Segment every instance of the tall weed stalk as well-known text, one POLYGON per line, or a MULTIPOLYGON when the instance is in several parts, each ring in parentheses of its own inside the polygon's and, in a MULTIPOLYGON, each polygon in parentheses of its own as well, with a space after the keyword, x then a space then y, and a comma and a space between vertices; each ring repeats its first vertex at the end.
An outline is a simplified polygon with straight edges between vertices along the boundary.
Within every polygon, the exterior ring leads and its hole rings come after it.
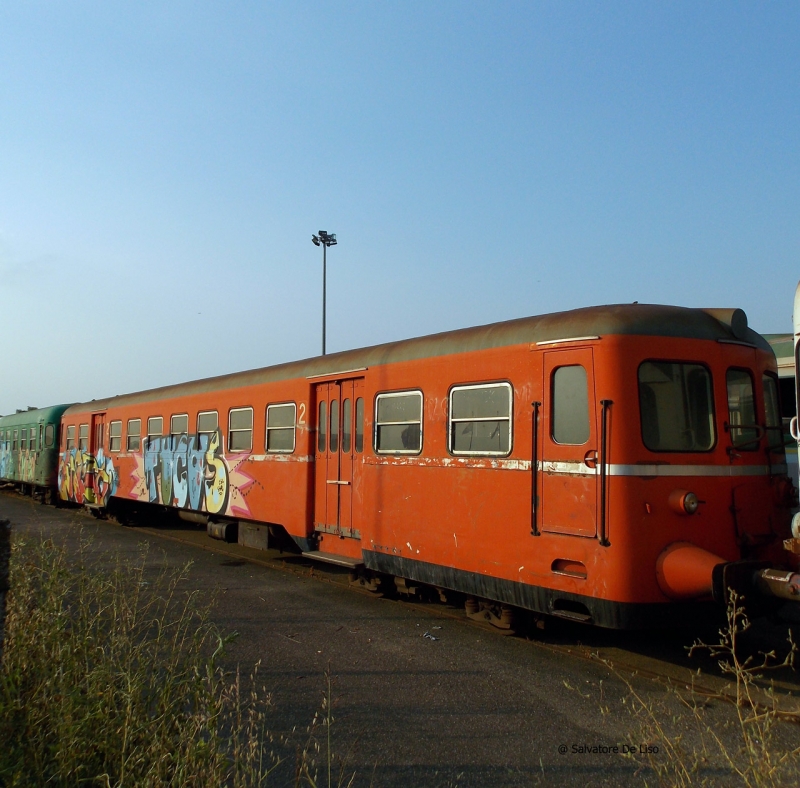
POLYGON ((269 698, 257 685, 257 666, 244 691, 239 674, 227 678, 218 663, 227 642, 210 619, 210 605, 185 583, 189 566, 174 571, 163 567, 154 577, 145 551, 133 563, 94 554, 84 545, 77 562, 51 541, 28 545, 18 542, 13 547, 5 642, 0 678, 0 785, 89 784, 108 786, 262 786, 279 760, 264 721, 269 698))
POLYGON ((720 632, 719 642, 711 645, 697 641, 689 653, 706 652, 716 659, 722 673, 730 678, 732 692, 715 697, 693 688, 689 690, 671 685, 666 696, 654 701, 640 693, 628 679, 606 663, 627 686, 629 693, 624 701, 638 721, 640 741, 651 746, 647 759, 659 785, 680 788, 707 785, 740 785, 749 788, 781 788, 800 785, 800 708, 783 708, 771 684, 764 682, 765 671, 794 667, 797 650, 790 633, 788 654, 781 660, 772 652, 745 656, 741 641, 750 624, 739 597, 731 591, 726 625, 720 632))

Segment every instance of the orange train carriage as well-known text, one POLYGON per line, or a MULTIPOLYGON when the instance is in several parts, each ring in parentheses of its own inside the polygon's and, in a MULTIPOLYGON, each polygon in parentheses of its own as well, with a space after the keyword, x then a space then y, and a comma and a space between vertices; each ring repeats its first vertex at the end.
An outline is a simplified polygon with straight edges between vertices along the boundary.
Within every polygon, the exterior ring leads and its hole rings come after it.
POLYGON ((368 587, 387 577, 466 594, 472 605, 492 603, 619 628, 653 626, 679 622, 702 601, 725 596, 727 587, 756 588, 790 599, 798 588, 789 515, 796 491, 787 477, 774 355, 765 340, 749 328, 742 310, 707 310, 637 304, 589 308, 450 332, 76 405, 63 414, 58 482, 60 498, 101 508, 132 502, 173 508, 217 534, 238 524, 240 541, 262 545, 282 534, 307 556, 350 567, 368 587))

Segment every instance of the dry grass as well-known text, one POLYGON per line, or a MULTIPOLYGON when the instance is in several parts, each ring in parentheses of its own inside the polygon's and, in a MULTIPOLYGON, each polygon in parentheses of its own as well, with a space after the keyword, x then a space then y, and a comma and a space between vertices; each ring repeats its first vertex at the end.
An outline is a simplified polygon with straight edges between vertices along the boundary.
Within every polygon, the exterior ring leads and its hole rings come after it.
POLYGON ((655 700, 636 689, 630 679, 614 671, 627 686, 628 696, 625 701, 636 721, 638 741, 652 746, 654 751, 645 756, 658 785, 679 788, 698 786, 739 785, 749 788, 781 788, 800 785, 800 715, 795 698, 793 708, 785 708, 771 684, 764 680, 766 671, 794 666, 797 650, 790 634, 788 654, 779 660, 774 652, 745 656, 741 641, 750 624, 737 596, 732 594, 727 614, 727 625, 721 630, 719 642, 711 645, 696 641, 689 653, 706 652, 716 659, 722 672, 730 678, 731 693, 714 697, 695 689, 671 685, 655 700))
POLYGON ((13 546, 5 644, 0 680, 0 784, 8 785, 195 786, 263 786, 280 760, 265 724, 269 697, 257 685, 257 665, 244 692, 240 675, 226 675, 218 665, 227 641, 210 619, 210 606, 184 583, 189 567, 176 571, 164 569, 152 576, 145 553, 133 564, 94 555, 84 549, 76 563, 50 541, 27 545, 18 542, 13 546))

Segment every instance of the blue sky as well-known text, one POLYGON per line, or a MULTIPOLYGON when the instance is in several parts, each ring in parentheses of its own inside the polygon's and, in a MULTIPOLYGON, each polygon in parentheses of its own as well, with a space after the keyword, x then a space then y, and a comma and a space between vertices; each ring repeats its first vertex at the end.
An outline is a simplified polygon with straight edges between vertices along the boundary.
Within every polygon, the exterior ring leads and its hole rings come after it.
POLYGON ((414 3, 53 3, 0 4, 0 330, 0 414, 18 407, 84 400, 316 355, 320 348, 321 256, 310 235, 321 228, 337 234, 340 243, 329 254, 328 352, 484 323, 590 305, 633 301, 744 308, 753 327, 765 333, 790 330, 792 297, 800 272, 800 8, 797 2, 414 3))

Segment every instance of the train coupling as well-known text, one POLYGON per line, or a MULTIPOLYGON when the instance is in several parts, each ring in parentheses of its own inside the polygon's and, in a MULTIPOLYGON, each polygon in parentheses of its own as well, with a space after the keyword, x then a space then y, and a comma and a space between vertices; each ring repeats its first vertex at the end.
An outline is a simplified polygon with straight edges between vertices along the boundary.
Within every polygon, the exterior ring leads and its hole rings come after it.
POLYGON ((658 583, 665 595, 673 599, 686 601, 711 597, 719 604, 727 605, 732 590, 752 603, 759 601, 766 603, 770 599, 778 599, 800 602, 800 572, 776 568, 763 561, 745 560, 729 562, 710 552, 686 542, 678 542, 670 545, 664 550, 657 561, 656 572, 658 583))
POLYGON ((771 567, 762 562, 750 561, 739 561, 720 564, 714 567, 712 578, 714 600, 722 604, 727 604, 731 590, 744 597, 752 599, 754 595, 763 599, 770 598, 800 602, 800 573, 771 567))

